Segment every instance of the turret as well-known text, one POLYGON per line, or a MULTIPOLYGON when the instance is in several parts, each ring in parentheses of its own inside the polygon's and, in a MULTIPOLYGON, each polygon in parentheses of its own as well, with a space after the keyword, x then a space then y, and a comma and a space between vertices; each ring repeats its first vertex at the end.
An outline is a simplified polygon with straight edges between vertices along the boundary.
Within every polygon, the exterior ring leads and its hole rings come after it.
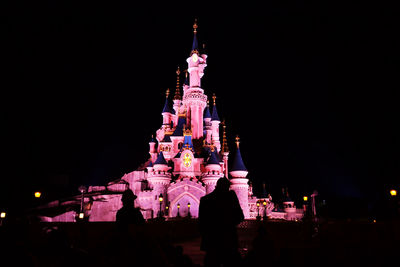
POLYGON ((208 194, 214 191, 218 179, 224 176, 218 157, 216 150, 212 151, 208 160, 205 167, 205 172, 202 179, 203 182, 206 186, 206 194, 208 194))
POLYGON ((239 200, 240 205, 243 211, 245 218, 249 218, 248 192, 248 188, 249 188, 247 176, 248 172, 245 166, 241 155, 239 146, 240 142, 240 139, 237 135, 236 140, 237 149, 236 152, 230 173, 232 177, 230 181, 231 181, 231 189, 236 193, 239 200))
POLYGON ((204 93, 204 89, 200 88, 201 84, 200 81, 204 74, 204 70, 207 65, 206 62, 207 55, 201 55, 198 49, 197 34, 197 22, 196 20, 193 26, 194 32, 194 36, 192 45, 192 49, 190 55, 187 59, 188 67, 188 71, 190 76, 189 83, 189 88, 184 89, 183 104, 187 110, 189 119, 190 117, 190 127, 192 131, 193 139, 200 139, 203 135, 203 112, 206 105, 207 97, 204 93))
POLYGON ((214 93, 213 96, 213 108, 211 118, 211 123, 212 139, 212 143, 215 147, 216 145, 217 150, 220 151, 221 146, 219 138, 219 126, 221 121, 220 121, 217 110, 216 103, 216 97, 214 93))
POLYGON ((163 121, 163 126, 162 126, 164 130, 170 128, 170 125, 172 118, 173 111, 171 110, 170 105, 168 99, 170 92, 170 91, 171 90, 167 89, 166 94, 166 98, 164 106, 162 111, 163 121))
POLYGON ((157 157, 156 140, 155 141, 153 134, 149 143, 149 149, 150 159, 153 163, 155 161, 157 157))
MULTIPOLYGON (((163 152, 160 152, 156 160, 153 164, 153 168, 152 172, 148 173, 148 180, 150 184, 153 189, 152 192, 155 199, 161 194, 162 194, 165 200, 163 204, 164 206, 168 199, 167 193, 167 189, 170 183, 171 179, 171 174, 169 171, 170 168, 168 164, 163 155, 163 152)), ((153 206, 153 211, 156 215, 159 210, 159 204, 154 201, 153 206)))
POLYGON ((211 139, 212 133, 211 114, 209 108, 209 100, 207 100, 207 105, 204 111, 203 117, 204 119, 204 127, 205 135, 205 140, 207 144, 211 144, 212 143, 211 139))

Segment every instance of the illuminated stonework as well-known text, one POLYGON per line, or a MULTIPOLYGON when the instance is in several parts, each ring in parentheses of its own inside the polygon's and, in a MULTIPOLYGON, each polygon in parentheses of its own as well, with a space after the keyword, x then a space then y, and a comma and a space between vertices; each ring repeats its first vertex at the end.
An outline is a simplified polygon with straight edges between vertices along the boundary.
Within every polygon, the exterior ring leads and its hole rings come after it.
MULTIPOLYGON (((283 211, 273 211, 274 205, 271 198, 260 199, 254 196, 247 176, 248 172, 244 165, 240 152, 238 137, 236 150, 232 158, 234 163, 228 168, 228 160, 230 153, 227 144, 224 124, 223 144, 221 149, 219 128, 221 123, 218 115, 215 96, 214 94, 212 108, 207 105, 209 101, 204 89, 200 88, 201 82, 207 63, 207 55, 201 52, 197 46, 197 24, 195 24, 193 44, 190 56, 186 59, 187 64, 186 79, 183 85, 179 84, 181 71, 177 70, 177 82, 176 91, 170 104, 170 93, 167 89, 164 107, 161 113, 163 122, 152 137, 149 143, 149 157, 139 168, 104 186, 90 186, 84 201, 85 217, 89 217, 89 221, 114 221, 116 213, 121 207, 121 193, 128 188, 132 190, 137 197, 135 201, 135 206, 140 208, 145 219, 155 218, 160 212, 160 205, 159 196, 162 195, 161 210, 164 217, 169 218, 188 216, 190 202, 190 213, 192 218, 197 218, 200 198, 214 190, 217 180, 224 176, 229 178, 231 182, 231 188, 237 195, 246 219, 255 219, 260 209, 271 218, 291 219, 295 220, 302 216, 302 212, 293 207, 293 203, 287 203, 287 209, 283 211), (259 201, 266 204, 261 206, 256 206, 259 201)), ((46 221, 74 221, 77 214, 73 211, 69 211, 54 217, 42 217, 46 221)), ((57 202, 48 205, 64 205, 57 202)), ((76 200, 80 205, 80 198, 76 196, 76 200)), ((161 105, 163 96, 159 96, 161 105)))

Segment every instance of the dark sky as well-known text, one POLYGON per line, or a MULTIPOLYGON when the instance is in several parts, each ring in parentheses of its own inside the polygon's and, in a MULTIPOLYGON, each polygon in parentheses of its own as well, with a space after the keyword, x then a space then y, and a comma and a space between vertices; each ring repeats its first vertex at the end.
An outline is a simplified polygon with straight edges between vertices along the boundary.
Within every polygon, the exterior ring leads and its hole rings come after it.
POLYGON ((394 9, 388 6, 368 6, 362 2, 311 3, 279 1, 267 2, 260 6, 237 4, 218 9, 202 6, 200 2, 194 7, 168 5, 139 7, 132 3, 111 1, 50 1, 39 4, 35 2, 4 4, 2 24, 2 110, 1 115, 4 164, 1 189, 0 207, 8 207, 17 200, 30 201, 30 192, 39 189, 49 196, 75 194, 80 184, 100 184, 120 178, 124 173, 131 172, 148 158, 148 141, 161 124, 165 89, 175 87, 177 65, 184 69, 191 48, 193 20, 197 16, 199 43, 205 43, 209 57, 202 86, 209 96, 216 92, 219 116, 226 119, 230 148, 234 151, 234 135, 240 134, 242 155, 251 179, 258 189, 263 181, 271 192, 278 192, 282 186, 288 186, 293 195, 304 195, 317 188, 324 195, 374 198, 377 192, 399 184, 399 119, 398 104, 399 26, 394 9))

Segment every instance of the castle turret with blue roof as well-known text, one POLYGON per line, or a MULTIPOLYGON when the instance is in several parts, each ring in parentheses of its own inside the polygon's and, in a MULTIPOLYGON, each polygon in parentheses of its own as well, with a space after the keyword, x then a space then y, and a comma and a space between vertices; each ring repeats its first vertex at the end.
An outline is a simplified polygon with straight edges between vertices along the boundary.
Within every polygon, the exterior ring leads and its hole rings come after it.
POLYGON ((237 149, 234 157, 233 162, 230 173, 231 177, 230 182, 231 180, 231 189, 236 192, 241 206, 244 213, 245 217, 249 216, 248 200, 249 196, 249 187, 248 183, 249 181, 246 177, 248 172, 243 162, 242 156, 240 150, 240 139, 237 135, 236 140, 237 149))

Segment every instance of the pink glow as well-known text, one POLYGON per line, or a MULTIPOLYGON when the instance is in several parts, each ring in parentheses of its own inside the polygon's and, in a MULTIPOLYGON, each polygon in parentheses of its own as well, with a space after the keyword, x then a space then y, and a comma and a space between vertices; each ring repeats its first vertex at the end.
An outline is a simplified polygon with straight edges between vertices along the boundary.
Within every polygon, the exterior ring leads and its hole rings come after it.
MULTIPOLYGON (((173 163, 173 168, 168 165, 160 164, 139 169, 126 174, 116 183, 111 183, 106 186, 89 186, 89 193, 101 192, 107 189, 112 194, 94 194, 90 199, 85 197, 85 216, 91 221, 114 221, 117 211, 122 207, 121 194, 128 187, 136 194, 135 206, 140 208, 145 219, 149 219, 155 217, 161 208, 157 197, 161 194, 164 196, 161 207, 167 218, 176 217, 178 212, 178 202, 180 206, 179 212, 181 217, 188 216, 188 208, 187 203, 191 203, 190 212, 192 217, 197 217, 201 197, 213 191, 218 179, 228 175, 228 164, 229 152, 220 153, 221 164, 206 164, 206 159, 195 157, 193 149, 181 149, 181 145, 184 141, 184 136, 172 136, 177 126, 179 116, 186 116, 186 128, 191 129, 184 135, 190 135, 193 141, 203 138, 204 131, 205 146, 214 149, 219 153, 221 148, 219 128, 220 121, 202 118, 207 102, 207 96, 201 87, 201 82, 207 63, 207 54, 200 55, 194 54, 186 60, 190 77, 190 86, 184 85, 182 99, 173 99, 173 108, 176 113, 162 112, 163 123, 156 132, 154 137, 157 141, 158 145, 154 142, 149 143, 149 157, 144 154, 143 159, 150 161, 154 164, 161 150, 166 161, 173 163), (165 136, 170 136, 171 142, 164 140, 165 136), (174 181, 173 177, 178 177, 174 181)), ((256 204, 259 199, 252 195, 252 189, 248 184, 247 171, 231 171, 231 188, 237 195, 242 209, 246 219, 255 219, 257 215, 257 209, 256 204)), ((273 212, 274 205, 271 198, 265 208, 267 215, 273 218, 279 218, 291 220, 299 219, 303 216, 302 209, 297 210, 292 203, 288 204, 283 212, 273 212)), ((75 211, 70 211, 55 217, 42 217, 46 221, 75 221, 75 211)))

